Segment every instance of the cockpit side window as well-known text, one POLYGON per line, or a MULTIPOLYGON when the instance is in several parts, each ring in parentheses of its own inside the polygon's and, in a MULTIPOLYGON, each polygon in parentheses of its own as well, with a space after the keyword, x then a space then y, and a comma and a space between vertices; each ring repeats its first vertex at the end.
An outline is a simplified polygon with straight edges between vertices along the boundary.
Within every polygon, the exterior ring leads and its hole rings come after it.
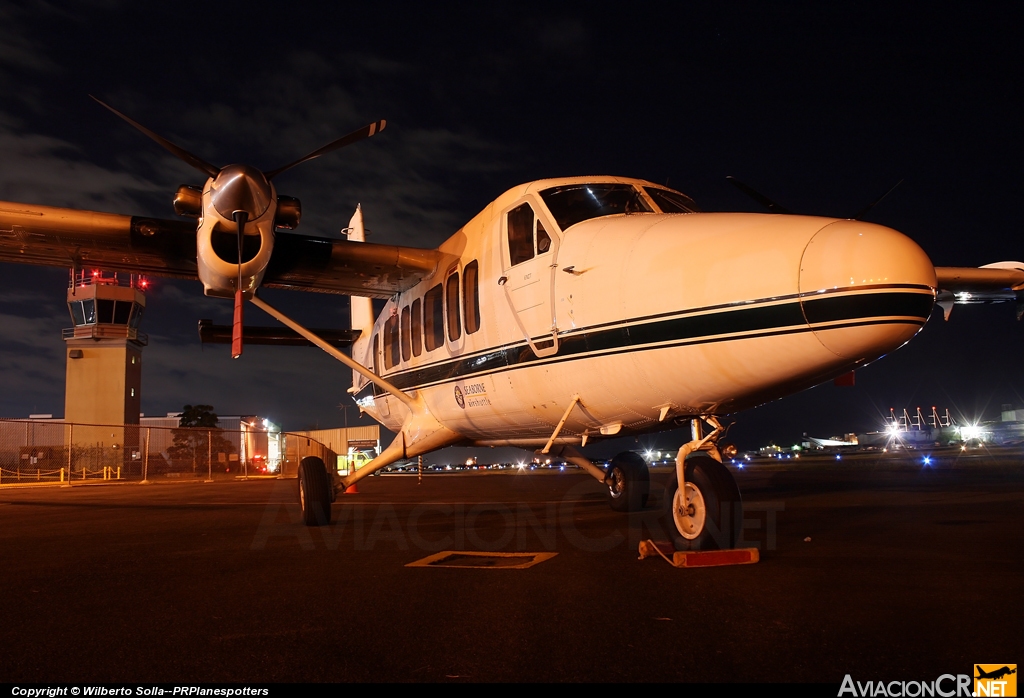
POLYGON ((645 186, 644 189, 663 213, 694 213, 700 211, 692 199, 678 192, 653 187, 645 186))
POLYGON ((537 220, 536 227, 536 240, 537 254, 540 255, 548 252, 551 248, 551 239, 540 220, 537 220))
POLYGON ((541 196, 562 231, 582 221, 609 215, 654 212, 634 185, 617 183, 592 183, 558 186, 541 191, 541 196))
POLYGON ((527 202, 507 212, 507 231, 510 265, 515 266, 534 257, 534 212, 527 202))

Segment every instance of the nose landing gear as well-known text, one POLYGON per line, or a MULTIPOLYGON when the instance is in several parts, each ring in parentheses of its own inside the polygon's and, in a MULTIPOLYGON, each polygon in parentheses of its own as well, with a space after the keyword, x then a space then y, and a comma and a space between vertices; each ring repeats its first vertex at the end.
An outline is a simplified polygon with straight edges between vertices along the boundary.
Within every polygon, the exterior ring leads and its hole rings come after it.
POLYGON ((732 475, 722 463, 716 440, 725 432, 715 416, 702 417, 714 429, 706 436, 701 436, 701 419, 693 420, 693 439, 681 447, 677 460, 675 473, 669 477, 665 494, 662 501, 662 523, 677 551, 732 549, 738 543, 742 517, 742 503, 738 488, 732 475))

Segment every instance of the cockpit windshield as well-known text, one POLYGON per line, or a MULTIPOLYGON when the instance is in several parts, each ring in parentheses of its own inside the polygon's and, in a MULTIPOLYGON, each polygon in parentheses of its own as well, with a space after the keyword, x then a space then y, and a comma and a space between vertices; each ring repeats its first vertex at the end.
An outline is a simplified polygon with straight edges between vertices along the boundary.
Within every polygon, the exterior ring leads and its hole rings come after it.
POLYGON ((541 191, 541 196, 559 226, 563 231, 575 224, 590 219, 609 215, 648 212, 654 211, 632 184, 610 183, 589 183, 558 186, 541 191))
POLYGON ((663 213, 692 213, 700 211, 693 200, 679 192, 647 186, 643 187, 647 193, 663 213))

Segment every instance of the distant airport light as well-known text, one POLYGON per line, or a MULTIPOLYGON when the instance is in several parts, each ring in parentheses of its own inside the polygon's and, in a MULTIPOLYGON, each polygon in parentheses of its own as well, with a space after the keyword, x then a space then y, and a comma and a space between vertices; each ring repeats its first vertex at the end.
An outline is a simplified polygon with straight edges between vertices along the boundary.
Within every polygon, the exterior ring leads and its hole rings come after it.
POLYGON ((836 454, 836 460, 841 460, 841 454, 836 454))
POLYGON ((922 460, 923 464, 927 466, 931 465, 932 461, 931 457, 929 456, 924 456, 922 460))

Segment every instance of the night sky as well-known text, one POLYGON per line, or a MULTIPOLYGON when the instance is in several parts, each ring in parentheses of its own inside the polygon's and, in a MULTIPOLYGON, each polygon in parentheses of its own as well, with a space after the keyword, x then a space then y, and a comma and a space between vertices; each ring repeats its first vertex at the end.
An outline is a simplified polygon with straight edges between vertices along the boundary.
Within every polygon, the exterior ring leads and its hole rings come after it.
MULTIPOLYGON (((272 169, 380 117, 389 121, 382 135, 296 168, 276 181, 279 192, 302 199, 304 218, 298 232, 335 237, 361 201, 373 242, 434 247, 506 189, 522 182, 553 176, 609 174, 644 178, 682 190, 708 211, 760 211, 724 179, 733 174, 795 212, 849 217, 901 179, 906 181, 868 217, 916 239, 937 265, 976 265, 1024 257, 1019 210, 1022 199, 1022 45, 1014 6, 731 3, 492 3, 452 7, 378 3, 146 3, 96 2, 3 2, 0 10, 0 199, 171 218, 171 198, 179 183, 202 184, 202 177, 87 98, 91 93, 217 166, 237 161, 272 169)), ((955 308, 948 323, 937 309, 925 329, 903 349, 858 372, 854 389, 825 385, 737 416, 732 436, 742 447, 879 428, 888 408, 943 407, 968 419, 997 417, 1001 402, 1024 408, 1024 330, 1010 305, 955 308)), ((161 415, 189 403, 209 403, 221 414, 262 414, 293 429, 342 425, 350 372, 316 349, 251 347, 235 362, 226 346, 200 348, 195 324, 201 317, 230 322, 231 302, 204 298, 199 283, 154 279, 142 328, 151 338, 144 355, 142 403, 146 415, 161 415)), ((72 325, 64 301, 68 270, 0 265, 0 417, 63 412, 64 366, 61 329, 72 325)), ((266 290, 263 296, 309 326, 348 327, 347 298, 266 290)), ((678 434, 640 438, 644 446, 678 447, 678 434)), ((274 324, 251 308, 248 322, 274 324)))

